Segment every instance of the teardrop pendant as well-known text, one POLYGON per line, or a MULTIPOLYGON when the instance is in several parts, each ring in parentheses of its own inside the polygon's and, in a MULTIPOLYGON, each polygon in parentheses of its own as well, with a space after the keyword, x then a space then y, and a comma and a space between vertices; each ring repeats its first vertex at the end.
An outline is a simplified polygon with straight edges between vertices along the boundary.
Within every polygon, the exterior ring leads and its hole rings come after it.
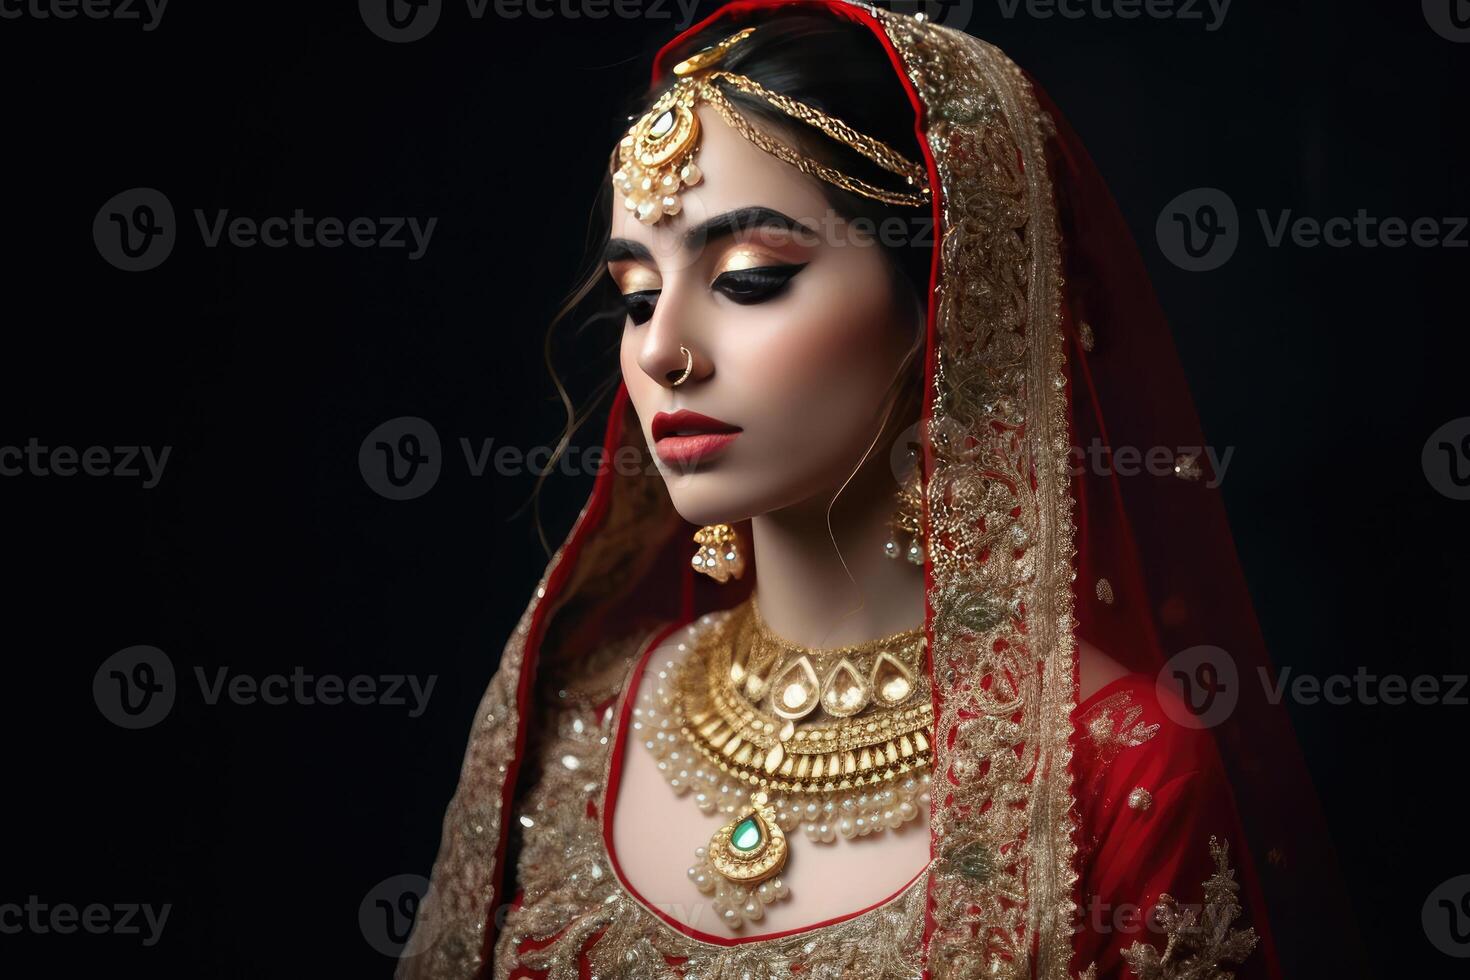
POLYGON ((870 684, 875 700, 886 706, 895 706, 906 700, 914 690, 914 679, 908 667, 886 651, 880 653, 875 660, 870 674, 870 684))
POLYGON ((748 884, 757 883, 780 872, 784 866, 788 853, 787 840, 778 822, 776 811, 767 803, 763 792, 752 796, 752 802, 729 823, 720 828, 711 838, 708 851, 710 862, 716 871, 729 880, 748 884))
POLYGON ((770 683, 770 709, 780 717, 791 720, 798 720, 811 712, 818 705, 820 684, 809 658, 804 654, 781 671, 770 683))
POLYGON ((869 686, 858 670, 847 658, 843 657, 828 673, 821 686, 821 704, 825 712, 834 717, 848 717, 862 710, 868 703, 870 696, 869 686))

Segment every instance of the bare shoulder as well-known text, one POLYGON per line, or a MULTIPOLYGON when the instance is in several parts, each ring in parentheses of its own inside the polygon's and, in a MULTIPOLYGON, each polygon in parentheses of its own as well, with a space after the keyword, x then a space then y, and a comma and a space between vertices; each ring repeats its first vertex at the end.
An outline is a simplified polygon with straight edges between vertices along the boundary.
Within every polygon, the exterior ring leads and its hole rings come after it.
POLYGON ((1130 673, 1126 667, 1097 647, 1079 637, 1079 702, 1084 701, 1093 694, 1120 678, 1126 676, 1130 673))

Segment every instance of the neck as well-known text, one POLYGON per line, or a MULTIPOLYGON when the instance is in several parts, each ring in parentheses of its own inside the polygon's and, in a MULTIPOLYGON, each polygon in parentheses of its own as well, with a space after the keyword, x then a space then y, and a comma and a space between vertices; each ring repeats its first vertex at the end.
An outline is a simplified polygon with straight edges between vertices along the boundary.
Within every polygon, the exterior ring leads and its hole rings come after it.
POLYGON ((886 465, 867 467, 837 496, 828 521, 830 494, 752 519, 753 548, 758 572, 756 595, 762 618, 776 634, 794 643, 819 648, 859 643, 916 627, 923 622, 924 582, 922 568, 902 558, 889 559, 882 549, 890 534, 889 523, 896 505, 896 487, 886 465))

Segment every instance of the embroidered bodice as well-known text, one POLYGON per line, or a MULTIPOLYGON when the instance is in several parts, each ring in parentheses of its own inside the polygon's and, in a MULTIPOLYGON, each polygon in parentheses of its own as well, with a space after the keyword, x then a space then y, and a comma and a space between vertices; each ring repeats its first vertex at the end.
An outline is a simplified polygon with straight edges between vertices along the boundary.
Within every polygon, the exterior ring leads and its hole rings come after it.
MULTIPOLYGON (((586 672, 602 679, 585 685, 552 684, 540 740, 531 746, 531 788, 514 804, 513 831, 519 847, 515 900, 501 912, 492 975, 496 980, 610 978, 812 978, 816 980, 919 980, 928 868, 891 898, 870 909, 794 932, 731 938, 691 932, 646 903, 617 874, 606 842, 605 811, 623 700, 633 692, 646 643, 610 646, 586 672)), ((1248 928, 1228 929, 1239 910, 1223 841, 1215 846, 1211 837, 1235 838, 1238 830, 1209 734, 1176 723, 1161 704, 1150 679, 1130 674, 1111 683, 1079 705, 1073 716, 1073 771, 1078 802, 1078 926, 1075 938, 1075 971, 1087 978, 1138 976, 1151 980, 1181 976, 1183 954, 1224 965, 1245 959, 1240 976, 1258 976, 1264 958, 1247 956, 1258 939, 1248 928), (1165 892, 1194 900, 1192 908, 1226 927, 1205 937, 1188 931, 1169 912, 1165 892), (1206 902, 1197 902, 1202 880, 1206 902), (1173 947, 1172 959, 1158 951, 1173 947)))

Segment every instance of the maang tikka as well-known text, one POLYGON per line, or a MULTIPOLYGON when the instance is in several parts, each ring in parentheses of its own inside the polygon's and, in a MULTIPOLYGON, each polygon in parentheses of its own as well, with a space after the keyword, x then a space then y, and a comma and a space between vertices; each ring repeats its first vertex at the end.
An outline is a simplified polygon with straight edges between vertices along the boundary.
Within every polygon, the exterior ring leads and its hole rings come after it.
POLYGON ((734 131, 762 150, 811 176, 861 196, 895 205, 927 206, 930 192, 925 166, 911 161, 882 142, 857 132, 845 123, 813 107, 770 90, 749 77, 716 68, 730 50, 757 30, 747 27, 677 64, 672 70, 678 81, 629 129, 612 157, 612 181, 628 210, 633 211, 641 222, 651 225, 682 210, 679 195, 685 188, 699 184, 704 176, 694 160, 700 145, 700 122, 694 110, 699 103, 710 105, 734 131), (812 159, 756 127, 739 114, 724 89, 758 99, 790 117, 810 125, 903 180, 905 187, 899 191, 881 188, 812 159))

